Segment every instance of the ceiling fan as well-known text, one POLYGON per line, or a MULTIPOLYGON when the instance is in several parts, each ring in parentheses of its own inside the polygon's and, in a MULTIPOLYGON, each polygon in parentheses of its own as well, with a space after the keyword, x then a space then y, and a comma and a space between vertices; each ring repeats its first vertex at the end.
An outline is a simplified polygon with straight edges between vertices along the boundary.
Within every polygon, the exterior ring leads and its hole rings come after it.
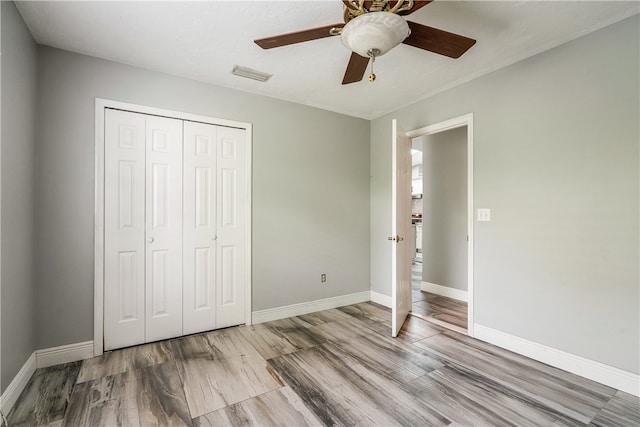
MULTIPOLYGON (((366 1, 362 0, 342 0, 345 6, 344 13, 344 22, 255 40, 255 43, 264 49, 268 49, 334 36, 340 35, 343 44, 352 51, 342 83, 342 85, 361 81, 370 60, 374 62, 376 58, 384 54, 397 45, 402 43, 452 58, 458 58, 475 44, 477 40, 406 20, 400 16, 411 14, 432 2, 430 1, 394 0, 366 1)), ((368 80, 372 81, 376 78, 372 70, 368 80)))

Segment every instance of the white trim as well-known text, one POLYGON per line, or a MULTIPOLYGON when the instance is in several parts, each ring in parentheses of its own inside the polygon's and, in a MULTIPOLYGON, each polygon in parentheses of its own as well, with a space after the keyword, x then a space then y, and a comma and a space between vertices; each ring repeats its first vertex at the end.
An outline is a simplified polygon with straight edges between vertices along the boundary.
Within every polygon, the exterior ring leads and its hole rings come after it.
POLYGON ((468 302, 468 292, 466 291, 453 288, 432 283, 421 281, 421 291, 427 292, 447 297, 461 301, 468 302))
POLYGON ((595 361, 505 333, 482 325, 476 324, 474 329, 476 338, 544 363, 617 389, 636 396, 640 396, 640 375, 632 373, 595 361))
POLYGON ((87 359, 93 357, 94 345, 93 340, 84 342, 60 346, 46 349, 36 350, 36 369, 87 359))
POLYGON ((0 397, 0 409, 5 416, 8 414, 31 378, 36 369, 36 352, 34 351, 27 360, 8 386, 5 391, 0 397))
POLYGON ((434 134, 465 126, 467 127, 467 203, 468 212, 467 215, 468 239, 467 251, 468 265, 467 293, 468 309, 467 335, 475 337, 474 324, 474 214, 474 200, 473 149, 474 130, 473 123, 473 112, 465 115, 447 120, 442 122, 424 127, 408 132, 407 135, 411 138, 434 134))
POLYGON ((94 233, 94 338, 93 342, 94 346, 94 356, 102 355, 103 351, 104 319, 104 214, 104 132, 105 125, 104 120, 104 111, 108 104, 108 101, 97 98, 95 108, 95 190, 94 233))
POLYGON ((370 291, 370 301, 382 305, 386 307, 391 308, 392 304, 392 300, 391 296, 390 296, 373 291, 370 291))
POLYGON ((252 150, 253 133, 251 124, 244 124, 246 141, 246 155, 247 163, 245 180, 247 187, 246 197, 245 204, 246 202, 247 217, 245 235, 247 236, 245 257, 246 261, 247 289, 245 291, 245 325, 252 325, 252 257, 252 214, 253 210, 252 205, 252 161, 253 157, 252 150))
MULTIPOLYGON (((104 300, 104 165, 104 108, 110 108, 146 114, 173 118, 241 129, 245 129, 247 141, 246 172, 246 180, 248 184, 247 199, 247 227, 246 231, 247 241, 246 258, 248 267, 252 265, 251 253, 252 207, 251 201, 252 197, 252 125, 247 123, 146 106, 111 100, 95 98, 95 212, 94 241, 94 325, 93 356, 101 355, 104 350, 103 346, 104 326, 103 320, 104 300)), ((245 323, 251 324, 252 315, 251 297, 252 293, 251 270, 249 267, 247 281, 245 323)))
POLYGON ((252 322, 255 324, 301 315, 324 310, 370 301, 371 291, 365 291, 356 293, 312 301, 257 311, 252 313, 252 322))

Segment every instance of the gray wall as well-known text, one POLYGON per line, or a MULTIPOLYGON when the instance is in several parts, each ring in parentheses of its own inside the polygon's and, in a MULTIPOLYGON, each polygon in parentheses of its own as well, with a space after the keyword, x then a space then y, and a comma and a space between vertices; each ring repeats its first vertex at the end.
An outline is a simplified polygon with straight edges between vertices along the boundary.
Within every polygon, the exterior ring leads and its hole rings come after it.
POLYGON ((313 108, 167 75, 46 47, 39 47, 38 136, 37 218, 37 347, 44 348, 93 339, 94 116, 94 101, 98 97, 252 123, 254 127, 253 152, 253 267, 253 311, 369 290, 369 122, 313 108), (327 273, 327 283, 320 284, 320 273, 327 273))
POLYGON ((413 130, 472 112, 474 116, 474 206, 492 208, 491 222, 475 223, 474 296, 475 323, 631 372, 639 373, 639 189, 639 20, 637 16, 374 120, 371 124, 371 290, 390 296, 390 246, 386 240, 391 225, 391 118, 397 118, 404 130, 413 130))
POLYGON ((467 251, 468 247, 467 240, 467 128, 466 126, 423 137, 423 221, 423 252, 422 281, 466 291, 468 278, 467 251))
POLYGON ((1 222, 2 268, 0 280, 1 304, 1 387, 2 393, 35 349, 34 316, 34 219, 35 207, 34 200, 36 96, 36 79, 37 47, 12 2, 2 1, 1 6, 1 45, 2 53, 1 86, 1 180, 1 222))

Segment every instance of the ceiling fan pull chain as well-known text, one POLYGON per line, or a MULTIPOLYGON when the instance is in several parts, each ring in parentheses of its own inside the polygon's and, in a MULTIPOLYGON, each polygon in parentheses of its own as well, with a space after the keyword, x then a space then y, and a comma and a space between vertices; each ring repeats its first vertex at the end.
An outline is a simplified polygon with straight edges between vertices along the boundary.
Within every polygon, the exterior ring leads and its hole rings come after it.
POLYGON ((374 73, 374 64, 376 57, 375 53, 370 51, 369 54, 369 55, 371 59, 371 71, 368 77, 368 80, 371 82, 375 81, 376 77, 376 76, 374 73))

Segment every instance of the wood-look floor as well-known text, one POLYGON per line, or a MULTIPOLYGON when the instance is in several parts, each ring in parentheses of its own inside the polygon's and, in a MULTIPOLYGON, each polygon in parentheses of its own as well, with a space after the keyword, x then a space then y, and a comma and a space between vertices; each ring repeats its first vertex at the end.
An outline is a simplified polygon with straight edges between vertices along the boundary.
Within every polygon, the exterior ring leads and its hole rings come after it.
POLYGON ((430 322, 443 327, 463 333, 467 334, 467 326, 468 312, 467 303, 450 298, 422 291, 421 289, 422 277, 422 263, 416 262, 412 267, 412 314, 416 315, 430 322))
POLYGON ((270 426, 337 425, 353 426, 390 425, 415 426, 475 425, 556 426, 629 426, 640 425, 640 405, 636 397, 531 360, 415 317, 409 317, 399 338, 391 338, 390 310, 372 303, 363 303, 256 325, 231 328, 110 352, 89 360, 37 370, 9 416, 9 426, 201 426, 255 425, 270 426))

